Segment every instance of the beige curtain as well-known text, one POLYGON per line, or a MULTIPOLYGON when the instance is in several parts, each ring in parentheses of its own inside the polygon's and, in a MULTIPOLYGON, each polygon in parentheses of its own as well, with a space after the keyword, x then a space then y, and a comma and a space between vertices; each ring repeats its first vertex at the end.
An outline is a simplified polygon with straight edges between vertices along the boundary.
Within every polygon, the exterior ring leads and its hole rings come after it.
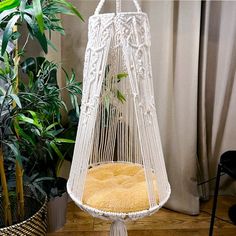
MULTIPOLYGON (((236 76, 236 2, 230 1, 225 1, 219 2, 213 1, 209 1, 204 4, 203 13, 203 26, 201 44, 201 58, 199 88, 199 129, 198 142, 199 158, 204 179, 213 178, 216 174, 217 164, 222 153, 228 150, 236 149, 236 91, 236 86, 235 82, 236 76)), ((224 176, 221 181, 222 185, 221 187, 222 193, 236 194, 236 184, 228 176, 224 176)), ((207 185, 203 193, 206 197, 210 191, 207 185)), ((209 187, 212 192, 214 186, 214 181, 209 187)))
MULTIPOLYGON (((166 206, 172 209, 190 214, 197 214, 199 210, 199 194, 197 186, 197 173, 199 169, 201 175, 200 182, 215 176, 217 164, 221 153, 226 150, 235 148, 236 132, 236 108, 235 104, 236 98, 235 76, 236 62, 236 2, 225 2, 210 1, 203 3, 199 1, 177 1, 139 0, 142 10, 148 13, 151 27, 152 43, 152 61, 154 80, 155 97, 167 170, 172 190, 171 197, 166 206)), ((82 74, 85 48, 87 41, 87 24, 89 16, 93 13, 99 0, 72 0, 86 19, 84 24, 75 17, 63 17, 63 22, 67 35, 61 40, 61 59, 63 64, 68 70, 74 68, 82 81, 82 74)), ((222 184, 224 193, 236 193, 233 182, 226 176, 222 184)), ((115 11, 114 0, 108 0, 102 11, 107 12, 115 11)), ((122 9, 129 11, 135 10, 130 0, 122 0, 122 9)), ((204 185, 205 189, 205 197, 209 192, 208 186, 204 185)))
POLYGON ((197 2, 177 1, 173 2, 169 1, 142 1, 143 10, 149 14, 152 37, 152 59, 154 78, 154 87, 156 94, 156 102, 163 146, 167 169, 172 191, 171 197, 167 205, 172 209, 192 214, 198 213, 199 207, 199 203, 196 180, 196 162, 197 114, 198 62, 199 42, 201 3, 197 2))

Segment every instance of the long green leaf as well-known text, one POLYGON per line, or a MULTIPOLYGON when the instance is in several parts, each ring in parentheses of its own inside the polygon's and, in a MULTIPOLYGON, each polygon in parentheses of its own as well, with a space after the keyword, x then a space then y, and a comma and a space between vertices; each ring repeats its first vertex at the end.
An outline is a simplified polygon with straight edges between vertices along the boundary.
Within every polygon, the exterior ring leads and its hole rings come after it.
POLYGON ((38 189, 38 190, 42 195, 46 196, 46 193, 37 183, 33 182, 33 186, 37 189, 38 189))
POLYGON ((35 146, 35 143, 32 138, 23 131, 20 126, 17 117, 15 120, 14 118, 13 125, 14 129, 17 135, 20 139, 23 138, 29 142, 34 146, 35 146))
POLYGON ((58 157, 62 160, 64 160, 64 156, 63 155, 55 143, 56 142, 51 141, 53 142, 50 142, 50 145, 53 150, 54 150, 58 157))
POLYGON ((124 103, 126 100, 125 95, 119 90, 117 90, 117 94, 115 95, 117 95, 117 99, 122 103, 124 103))
POLYGON ((16 159, 22 168, 22 161, 20 153, 18 148, 15 144, 11 143, 6 143, 7 146, 10 147, 10 148, 14 154, 16 159))
POLYGON ((0 12, 4 12, 3 11, 11 9, 16 7, 20 5, 20 0, 3 0, 5 1, 1 1, 0 4, 0 12))
POLYGON ((19 121, 23 121, 30 124, 36 125, 33 119, 25 116, 24 114, 18 114, 17 117, 19 120, 19 121))
POLYGON ((6 51, 6 53, 4 53, 4 65, 6 73, 10 73, 11 68, 10 65, 9 59, 9 55, 6 51))
POLYGON ((35 121, 34 119, 27 117, 23 114, 18 114, 18 116, 17 116, 19 120, 29 124, 31 124, 35 126, 39 129, 41 130, 42 129, 42 125, 35 121))
POLYGON ((59 129, 50 131, 47 131, 47 134, 53 137, 54 137, 63 132, 64 130, 64 128, 59 129))
POLYGON ((56 122, 52 124, 47 127, 46 130, 47 131, 51 130, 53 128, 58 125, 58 122, 56 122))
POLYGON ((54 141, 58 143, 75 143, 75 141, 71 139, 59 138, 55 138, 54 141))
POLYGON ((74 5, 69 2, 65 0, 55 0, 55 2, 56 2, 63 5, 71 11, 71 13, 77 16, 83 21, 84 21, 83 17, 82 16, 79 12, 74 5))
POLYGON ((36 112, 32 111, 29 110, 28 112, 30 113, 33 118, 35 123, 38 128, 42 131, 43 128, 42 125, 39 120, 38 116, 36 112))
POLYGON ((36 178, 37 177, 39 176, 39 173, 35 173, 33 174, 29 177, 30 181, 34 181, 36 178))
POLYGON ((117 82, 119 82, 123 79, 124 79, 128 77, 128 74, 126 73, 119 73, 121 74, 117 74, 117 82))
POLYGON ((56 168, 56 175, 59 176, 60 170, 64 161, 65 160, 60 159, 57 161, 56 168))
POLYGON ((25 11, 27 0, 21 0, 20 7, 19 5, 19 10, 23 15, 24 10, 25 11))
POLYGON ((9 94, 9 95, 15 102, 19 108, 23 108, 22 107, 19 97, 15 94, 9 94))
POLYGON ((42 34, 44 31, 44 24, 43 15, 42 11, 41 0, 33 0, 33 8, 35 13, 35 17, 37 21, 39 28, 42 34))
POLYGON ((3 10, 5 11, 1 12, 0 17, 0 22, 1 22, 8 16, 17 11, 15 10, 17 9, 11 9, 9 10, 3 10))
POLYGON ((50 47, 55 51, 57 52, 58 51, 56 47, 49 38, 48 40, 47 38, 47 42, 50 47))
POLYGON ((37 179, 33 181, 36 183, 44 181, 52 181, 56 179, 52 177, 39 177, 41 178, 37 178, 37 179))
POLYGON ((6 91, 1 85, 0 87, 0 96, 5 96, 6 92, 6 91))
POLYGON ((4 31, 2 43, 1 52, 2 57, 6 51, 6 50, 8 43, 10 40, 13 30, 14 25, 15 25, 18 20, 20 16, 18 15, 16 15, 12 17, 7 24, 5 29, 4 31))
POLYGON ((25 13, 24 18, 30 28, 31 32, 36 39, 37 39, 45 53, 47 54, 48 52, 48 46, 47 39, 44 33, 41 32, 37 24, 36 25, 34 21, 30 16, 26 14, 25 13))
POLYGON ((68 111, 68 109, 66 104, 62 99, 61 103, 64 108, 66 111, 67 113, 68 111))

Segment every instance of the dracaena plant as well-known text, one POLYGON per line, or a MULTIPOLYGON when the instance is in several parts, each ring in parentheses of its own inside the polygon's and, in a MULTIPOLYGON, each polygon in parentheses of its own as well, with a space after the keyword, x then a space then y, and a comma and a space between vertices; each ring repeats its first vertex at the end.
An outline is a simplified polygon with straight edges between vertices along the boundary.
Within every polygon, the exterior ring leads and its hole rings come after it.
MULTIPOLYGON (((61 24, 60 14, 74 15, 83 20, 79 12, 69 1, 63 0, 2 0, 0 4, 0 53, 2 62, 0 68, 0 138, 0 174, 2 186, 1 189, 4 202, 4 220, 6 226, 12 224, 11 210, 9 196, 8 177, 13 175, 8 173, 9 169, 4 167, 11 164, 10 170, 15 172, 16 189, 15 194, 17 198, 18 206, 18 215, 20 220, 24 219, 24 205, 23 182, 26 178, 36 189, 43 177, 33 171, 35 170, 34 165, 30 166, 32 160, 25 158, 27 145, 31 145, 30 148, 31 153, 36 152, 37 145, 41 144, 50 157, 56 154, 58 158, 58 166, 60 166, 63 154, 60 150, 60 145, 64 142, 71 142, 60 136, 62 132, 60 120, 60 110, 64 103, 63 102, 60 95, 61 90, 54 81, 54 85, 51 81, 56 72, 56 65, 41 58, 36 59, 44 61, 37 70, 38 74, 34 74, 34 70, 30 70, 27 62, 21 64, 21 58, 25 56, 25 47, 30 37, 38 42, 44 52, 48 53, 48 47, 56 48, 50 40, 52 31, 64 34, 64 30, 61 24), (21 37, 22 28, 26 25, 28 30, 26 40, 22 47, 17 43, 21 37), (21 66, 26 75, 26 83, 24 83, 19 72, 21 66), (13 44, 15 49, 9 54, 8 47, 13 44), (49 80, 43 80, 46 76, 49 80)), ((66 87, 73 99, 73 103, 75 106, 75 94, 80 92, 79 84, 74 83, 74 73, 70 78, 66 75, 69 81, 66 87)), ((44 156, 40 154, 40 158, 44 156)))
MULTIPOLYGON (((21 26, 25 23, 27 25, 29 36, 37 40, 46 54, 48 51, 48 46, 54 46, 50 40, 51 31, 55 31, 64 34, 64 30, 61 24, 61 20, 58 14, 77 15, 82 21, 83 18, 74 6, 69 2, 65 0, 20 0, 5 0, 0 3, 0 26, 4 31, 2 41, 1 54, 3 55, 9 42, 12 38, 17 39, 21 36, 19 28, 21 26), (48 37, 46 36, 45 32, 49 32, 48 37), (15 29, 16 24, 18 26, 18 30, 15 29)), ((20 49, 19 53, 23 53, 20 49)))
MULTIPOLYGON (((68 110, 61 96, 61 91, 66 90, 69 92, 72 99, 72 105, 75 111, 77 110, 77 117, 79 116, 78 95, 81 95, 81 83, 76 81, 75 80, 75 73, 72 71, 71 77, 65 72, 66 82, 66 86, 61 88, 57 84, 57 66, 54 62, 50 62, 41 56, 37 58, 29 58, 21 64, 23 71, 27 76, 25 80, 20 82, 18 95, 22 104, 22 108, 15 118, 13 123, 15 131, 21 139, 19 141, 21 153, 28 156, 25 174, 29 175, 36 172, 40 178, 44 177, 57 177, 61 166, 66 156, 68 148, 64 151, 63 144, 74 144, 74 136, 68 136, 68 128, 61 124, 61 108, 68 110)), ((43 191, 38 185, 34 185, 39 191, 43 191)))
MULTIPOLYGON (((4 210, 5 214, 4 215, 5 224, 12 224, 11 209, 8 190, 6 174, 5 170, 4 161, 9 160, 15 162, 16 166, 16 172, 15 176, 18 178, 17 187, 17 191, 20 187, 21 181, 22 180, 21 175, 20 169, 21 163, 21 156, 18 149, 17 139, 13 132, 11 128, 11 124, 16 114, 18 108, 21 108, 21 104, 15 90, 16 85, 15 80, 16 72, 14 67, 10 63, 10 59, 6 53, 5 56, 0 58, 1 62, 0 77, 1 84, 0 89, 0 169, 2 189, 4 210), (16 159, 10 159, 13 155, 16 159)), ((23 210, 23 203, 19 199, 19 209, 23 210)))

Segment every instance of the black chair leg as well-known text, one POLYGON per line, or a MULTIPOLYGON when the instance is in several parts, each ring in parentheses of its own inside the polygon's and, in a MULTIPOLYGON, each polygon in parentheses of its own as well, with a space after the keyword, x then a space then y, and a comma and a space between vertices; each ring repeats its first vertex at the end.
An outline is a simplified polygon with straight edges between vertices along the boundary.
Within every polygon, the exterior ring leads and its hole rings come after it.
POLYGON ((236 204, 235 204, 229 208, 228 214, 230 219, 233 223, 235 226, 236 224, 236 204))
POLYGON ((213 231, 215 216, 216 209, 217 205, 217 201, 219 188, 221 173, 222 169, 221 164, 218 164, 218 168, 217 173, 216 182, 214 196, 212 211, 211 220, 209 234, 209 236, 212 236, 213 235, 213 231))

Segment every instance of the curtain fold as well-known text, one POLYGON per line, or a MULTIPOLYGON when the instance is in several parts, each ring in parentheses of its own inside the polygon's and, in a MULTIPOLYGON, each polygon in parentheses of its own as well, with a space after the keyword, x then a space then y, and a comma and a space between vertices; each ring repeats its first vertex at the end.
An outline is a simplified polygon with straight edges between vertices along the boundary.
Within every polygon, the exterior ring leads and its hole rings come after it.
MULTIPOLYGON (((236 97, 236 84, 235 86, 236 70, 236 2, 223 1, 221 2, 214 2, 208 1, 204 3, 203 12, 203 25, 200 63, 199 80, 199 114, 198 125, 199 129, 198 140, 198 155, 203 176, 202 180, 212 178, 216 175, 216 170, 220 156, 224 151, 236 149, 236 128, 235 124, 236 116, 236 109, 235 105, 236 97)), ((224 176, 221 182, 221 192, 225 194, 236 194, 236 189, 235 183, 230 177, 224 176)), ((211 182, 209 187, 207 183, 204 187, 203 197, 207 198, 209 194, 213 191, 215 182, 211 182)))
POLYGON ((198 63, 199 41, 201 6, 201 2, 172 1, 142 1, 142 9, 149 14, 152 38, 152 59, 154 78, 154 88, 159 121, 164 152, 168 174, 172 190, 171 198, 168 202, 167 207, 175 210, 192 214, 197 214, 199 210, 199 202, 196 179, 196 166, 197 114, 198 63))

